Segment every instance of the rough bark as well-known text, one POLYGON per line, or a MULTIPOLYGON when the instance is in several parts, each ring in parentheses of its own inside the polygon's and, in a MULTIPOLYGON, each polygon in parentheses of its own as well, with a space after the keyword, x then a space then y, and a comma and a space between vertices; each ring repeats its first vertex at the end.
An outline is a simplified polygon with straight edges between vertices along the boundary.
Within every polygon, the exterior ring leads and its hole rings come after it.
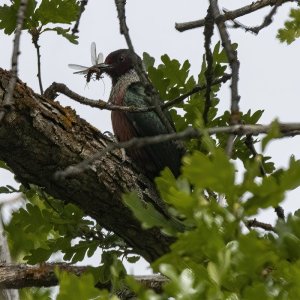
POLYGON ((87 270, 87 267, 83 266, 74 266, 67 264, 57 263, 53 263, 37 265, 14 264, 0 263, 0 287, 7 289, 18 289, 26 287, 49 287, 54 286, 58 284, 58 280, 55 274, 55 268, 58 268, 62 271, 66 271, 74 274, 79 276, 87 270))
MULTIPOLYGON (((37 265, 15 264, 0 263, 0 288, 18 289, 26 287, 50 287, 58 284, 58 280, 55 274, 55 269, 58 268, 62 271, 70 272, 78 276, 79 276, 87 270, 87 267, 83 266, 74 266, 63 263, 52 263, 37 265)), ((162 286, 167 280, 166 278, 160 275, 150 275, 148 276, 134 276, 134 278, 146 288, 150 288, 159 293, 162 291, 162 286)), ((127 298, 130 294, 132 297, 132 292, 124 288, 119 294, 123 294, 122 299, 127 298)), ((109 289, 110 287, 109 283, 97 283, 97 287, 102 289, 105 288, 109 289)))
MULTIPOLYGON (((128 243, 136 252, 151 262, 168 251, 172 238, 162 235, 158 229, 143 230, 131 211, 122 203, 122 192, 136 190, 143 201, 154 203, 156 207, 163 207, 151 182, 139 173, 129 160, 123 161, 121 151, 115 151, 104 155, 102 159, 94 162, 89 170, 77 175, 58 180, 54 176, 55 172, 80 162, 105 148, 110 140, 98 130, 76 115, 75 111, 68 107, 62 107, 59 102, 44 98, 36 94, 18 79, 13 96, 15 107, 6 113, 0 125, 0 159, 6 162, 22 183, 31 183, 45 188, 46 192, 59 199, 76 204, 103 227, 116 233, 128 243)), ((5 95, 10 77, 9 72, 0 69, 0 108, 5 95)))

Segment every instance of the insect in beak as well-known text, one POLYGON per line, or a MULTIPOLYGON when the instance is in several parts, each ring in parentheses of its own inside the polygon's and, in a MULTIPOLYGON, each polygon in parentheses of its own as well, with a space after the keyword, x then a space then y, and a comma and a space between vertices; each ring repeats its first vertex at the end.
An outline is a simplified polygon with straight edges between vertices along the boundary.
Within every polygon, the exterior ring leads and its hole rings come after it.
POLYGON ((79 71, 74 72, 74 74, 80 74, 85 76, 88 83, 91 79, 93 74, 97 74, 95 76, 96 80, 100 80, 98 79, 102 78, 101 75, 104 71, 102 73, 101 69, 104 67, 102 65, 106 66, 107 65, 103 63, 103 54, 100 52, 97 56, 96 46, 95 42, 92 42, 91 47, 91 58, 92 66, 90 67, 80 65, 76 64, 68 64, 69 67, 79 71))

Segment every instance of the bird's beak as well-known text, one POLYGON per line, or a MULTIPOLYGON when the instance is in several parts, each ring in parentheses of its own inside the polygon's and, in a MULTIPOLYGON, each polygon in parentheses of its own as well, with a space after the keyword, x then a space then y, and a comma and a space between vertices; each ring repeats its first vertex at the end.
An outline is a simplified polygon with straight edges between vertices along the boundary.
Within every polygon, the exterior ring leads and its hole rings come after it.
POLYGON ((112 68, 113 67, 109 64, 103 63, 101 63, 96 66, 100 71, 101 74, 106 72, 108 70, 112 68))

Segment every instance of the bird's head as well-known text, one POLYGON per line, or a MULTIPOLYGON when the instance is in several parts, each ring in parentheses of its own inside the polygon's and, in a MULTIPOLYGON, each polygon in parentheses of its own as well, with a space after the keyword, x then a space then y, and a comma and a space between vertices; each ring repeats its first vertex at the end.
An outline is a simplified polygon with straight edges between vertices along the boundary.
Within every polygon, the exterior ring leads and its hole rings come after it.
MULTIPOLYGON (((112 79, 113 83, 114 83, 123 75, 127 73, 131 70, 134 69, 134 60, 133 56, 128 49, 121 49, 110 53, 102 64, 98 65, 101 74, 104 73, 108 74, 112 79)), ((141 59, 138 55, 134 54, 139 61, 141 59)))

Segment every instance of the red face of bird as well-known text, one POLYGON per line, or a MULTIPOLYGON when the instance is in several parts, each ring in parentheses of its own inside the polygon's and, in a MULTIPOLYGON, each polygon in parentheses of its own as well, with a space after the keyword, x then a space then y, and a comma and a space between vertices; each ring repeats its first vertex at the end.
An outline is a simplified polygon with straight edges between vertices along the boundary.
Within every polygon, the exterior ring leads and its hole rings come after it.
MULTIPOLYGON (((128 49, 121 49, 113 52, 109 54, 106 58, 104 63, 98 65, 101 74, 106 73, 112 78, 113 82, 117 81, 119 77, 120 77, 125 74, 129 71, 134 68, 134 64, 132 55, 128 49)), ((138 56, 136 58, 140 59, 138 56)))

